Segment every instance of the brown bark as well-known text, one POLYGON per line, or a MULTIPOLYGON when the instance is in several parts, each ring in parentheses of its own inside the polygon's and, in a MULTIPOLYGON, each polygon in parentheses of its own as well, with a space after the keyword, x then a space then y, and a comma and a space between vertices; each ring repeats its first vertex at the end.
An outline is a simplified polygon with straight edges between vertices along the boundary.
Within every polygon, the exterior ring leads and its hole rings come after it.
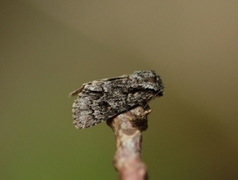
POLYGON ((113 162, 115 168, 118 172, 121 180, 147 180, 147 170, 145 164, 141 160, 140 153, 141 155, 142 139, 142 131, 147 129, 147 115, 152 111, 148 108, 146 110, 140 106, 139 106, 131 110, 123 113, 119 115, 114 118, 107 121, 107 123, 112 129, 114 133, 116 140, 116 152, 114 157, 113 162))

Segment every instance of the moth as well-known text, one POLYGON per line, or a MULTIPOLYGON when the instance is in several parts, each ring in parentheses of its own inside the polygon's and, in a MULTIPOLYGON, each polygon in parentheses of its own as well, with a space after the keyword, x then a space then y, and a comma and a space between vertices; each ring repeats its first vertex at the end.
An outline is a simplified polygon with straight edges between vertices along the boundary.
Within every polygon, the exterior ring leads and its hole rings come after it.
POLYGON ((152 70, 142 70, 140 71, 135 71, 133 74, 97 80, 85 83, 78 89, 70 93, 70 97, 71 96, 77 95, 77 99, 74 102, 72 108, 73 118, 73 122, 76 128, 80 129, 84 129, 98 124, 102 122, 129 110, 137 106, 146 106, 153 98, 162 96, 164 91, 164 86, 160 77, 152 70))

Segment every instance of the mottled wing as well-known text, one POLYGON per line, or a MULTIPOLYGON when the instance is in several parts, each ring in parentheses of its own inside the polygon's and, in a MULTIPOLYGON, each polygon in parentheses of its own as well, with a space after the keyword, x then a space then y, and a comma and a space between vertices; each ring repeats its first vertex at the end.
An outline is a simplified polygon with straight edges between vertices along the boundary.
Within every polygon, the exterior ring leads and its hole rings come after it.
MULTIPOLYGON (((74 101, 72 110, 73 112, 74 125, 78 128, 81 129, 87 128, 93 126, 110 118, 116 115, 115 113, 119 112, 118 106, 125 104, 125 103, 121 103, 117 100, 119 99, 119 89, 113 87, 114 84, 121 84, 122 80, 128 76, 119 76, 121 77, 116 77, 105 79, 89 82, 84 84, 78 89, 69 94, 72 96, 78 94, 78 98, 74 101), (113 93, 117 91, 117 95, 113 93)), ((125 102, 125 100, 122 100, 122 102, 125 102)), ((124 97, 120 96, 123 99, 124 97)))
POLYGON ((74 101, 73 106, 73 114, 74 124, 76 128, 82 129, 90 127, 100 123, 121 113, 129 110, 136 106, 141 105, 145 105, 154 97, 160 92, 163 91, 163 87, 162 83, 157 75, 152 71, 135 71, 132 75, 128 75, 98 80, 83 84, 80 88, 72 92, 70 95, 74 95, 78 94, 78 98, 74 101))

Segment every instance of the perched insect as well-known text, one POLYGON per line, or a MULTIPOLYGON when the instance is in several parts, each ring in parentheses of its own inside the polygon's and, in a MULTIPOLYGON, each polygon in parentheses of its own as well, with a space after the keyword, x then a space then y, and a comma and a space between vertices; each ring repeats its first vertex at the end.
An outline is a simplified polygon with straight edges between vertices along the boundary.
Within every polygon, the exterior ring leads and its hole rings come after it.
POLYGON ((96 125, 121 113, 129 110, 139 105, 146 106, 154 97, 163 95, 164 87, 162 81, 158 75, 154 71, 150 70, 144 70, 140 71, 135 71, 133 74, 110 78, 92 81, 84 84, 78 89, 70 93, 70 96, 78 95, 78 98, 74 101, 72 110, 73 114, 74 123, 75 127, 79 129, 84 129, 96 125))

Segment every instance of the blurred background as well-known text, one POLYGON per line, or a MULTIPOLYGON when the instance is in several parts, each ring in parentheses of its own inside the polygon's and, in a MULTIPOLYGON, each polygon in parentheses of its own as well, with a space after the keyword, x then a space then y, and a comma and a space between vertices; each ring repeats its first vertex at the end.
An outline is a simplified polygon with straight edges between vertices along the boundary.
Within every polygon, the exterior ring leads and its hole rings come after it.
POLYGON ((131 73, 136 70, 154 70, 161 76, 165 86, 165 96, 151 102, 152 113, 149 117, 149 129, 143 133, 143 145, 142 158, 148 168, 150 179, 156 179, 183 180, 188 179, 199 180, 238 179, 238 121, 237 109, 238 73, 238 1, 158 1, 154 0, 144 1, 89 1, 73 0, 63 1, 43 0, 39 1, 33 0, 1 0, 0 5, 0 130, 0 179, 5 180, 48 180, 107 179, 119 179, 117 174, 112 165, 112 160, 115 150, 115 140, 111 129, 104 123, 92 128, 81 130, 75 129, 72 123, 71 108, 74 98, 67 98, 68 93, 76 89, 88 81, 131 73))

